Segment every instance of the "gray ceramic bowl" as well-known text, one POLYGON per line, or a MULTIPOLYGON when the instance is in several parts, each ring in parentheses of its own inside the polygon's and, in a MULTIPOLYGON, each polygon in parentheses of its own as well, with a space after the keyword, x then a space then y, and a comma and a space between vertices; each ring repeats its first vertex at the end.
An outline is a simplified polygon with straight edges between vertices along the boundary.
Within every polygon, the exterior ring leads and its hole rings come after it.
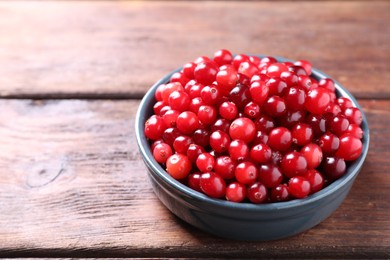
MULTIPOLYGON (((154 94, 157 87, 161 84, 168 82, 175 70, 154 84, 141 101, 136 117, 136 137, 141 155, 147 167, 149 177, 154 191, 157 196, 167 208, 181 219, 202 230, 220 237, 231 239, 256 241, 267 240, 273 240, 288 237, 300 233, 313 227, 329 217, 343 202, 361 169, 367 154, 369 145, 369 131, 366 118, 363 113, 363 122, 361 126, 364 132, 363 143, 363 151, 360 157, 349 166, 345 175, 320 191, 303 199, 299 199, 283 202, 256 205, 248 203, 235 203, 217 199, 213 199, 190 188, 172 178, 154 159, 150 150, 148 141, 144 134, 144 122, 153 114, 154 94)), ((342 96, 350 98, 356 107, 360 108, 354 97, 343 87, 336 82, 337 96, 342 96)), ((312 76, 318 80, 329 76, 313 68, 312 76)), ((283 58, 278 58, 279 61, 287 61, 283 58)))

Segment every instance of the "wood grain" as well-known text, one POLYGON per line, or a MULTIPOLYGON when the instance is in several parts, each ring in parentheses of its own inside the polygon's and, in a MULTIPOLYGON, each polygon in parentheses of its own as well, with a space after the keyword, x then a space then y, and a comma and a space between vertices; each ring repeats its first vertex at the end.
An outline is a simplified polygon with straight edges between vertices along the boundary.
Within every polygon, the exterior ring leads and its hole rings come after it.
POLYGON ((152 84, 168 72, 201 55, 211 55, 220 48, 226 48, 235 53, 247 53, 283 56, 292 59, 307 59, 313 62, 314 66, 333 76, 360 98, 390 98, 390 89, 386 83, 390 81, 390 52, 389 1, 290 1, 247 1, 212 2, 180 1, 162 2, 152 1, 5 1, 0 3, 0 59, 3 64, 0 68, 0 97, 13 98, 126 98, 141 97, 152 84))
POLYGON ((338 258, 390 258, 390 252, 390 169, 390 122, 384 119, 390 117, 390 101, 375 101, 359 100, 368 118, 371 131, 371 146, 367 160, 347 199, 332 216, 311 230, 289 239, 262 243, 229 241, 213 237, 190 226, 173 216, 158 200, 153 193, 135 143, 134 126, 134 117, 139 101, 112 101, 48 100, 42 101, 20 100, 0 100, 0 181, 0 256, 32 257, 98 257, 107 256, 150 257, 238 257, 338 258))

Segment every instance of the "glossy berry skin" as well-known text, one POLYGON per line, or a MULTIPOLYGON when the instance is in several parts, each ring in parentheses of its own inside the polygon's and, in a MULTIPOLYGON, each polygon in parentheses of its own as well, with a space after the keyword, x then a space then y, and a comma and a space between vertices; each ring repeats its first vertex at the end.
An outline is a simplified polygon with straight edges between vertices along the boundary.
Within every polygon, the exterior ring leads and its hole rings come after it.
POLYGON ((217 87, 213 85, 209 85, 211 86, 205 86, 200 92, 200 96, 205 104, 208 105, 213 105, 217 103, 221 98, 221 94, 217 87))
POLYGON ((234 140, 230 143, 228 151, 230 157, 235 161, 242 161, 248 158, 249 154, 249 149, 247 143, 242 140, 241 140, 238 139, 234 140))
POLYGON ((261 183, 260 182, 256 182, 249 186, 249 187, 247 191, 247 196, 250 201, 255 204, 258 204, 266 202, 268 198, 268 191, 266 187, 261 183))
POLYGON ((214 151, 218 153, 222 153, 228 150, 231 141, 229 135, 226 133, 220 130, 216 130, 218 131, 214 131, 210 136, 209 142, 211 147, 214 151))
POLYGON ((283 175, 279 167, 275 165, 271 164, 262 164, 259 168, 259 178, 258 176, 259 181, 263 184, 268 188, 273 188, 277 186, 281 183, 283 179, 283 175))
POLYGON ((183 111, 178 117, 176 123, 177 128, 183 133, 186 134, 192 134, 199 126, 199 120, 198 116, 194 113, 190 111, 183 111))
POLYGON ((204 85, 208 85, 212 83, 215 79, 218 72, 218 65, 213 61, 206 61, 198 64, 194 70, 194 78, 200 83, 204 85))
POLYGON ((231 102, 235 103, 238 109, 242 109, 251 99, 251 96, 250 91, 248 86, 242 84, 238 84, 230 91, 228 97, 231 102))
POLYGON ((187 185, 194 190, 199 191, 197 192, 202 192, 201 188, 200 187, 200 178, 202 173, 198 172, 196 172, 188 175, 187 180, 187 185))
POLYGON ((200 187, 203 192, 207 195, 212 198, 221 198, 225 196, 226 192, 226 184, 222 177, 221 177, 214 172, 208 172, 202 174, 200 180, 200 187))
POLYGON ((324 178, 321 173, 314 169, 310 169, 305 172, 303 176, 304 177, 309 181, 311 189, 310 194, 312 194, 322 189, 324 185, 324 178))
POLYGON ((227 64, 229 64, 233 61, 233 57, 230 51, 225 49, 221 49, 217 51, 214 54, 213 60, 220 66, 227 64))
POLYGON ((146 137, 152 140, 156 140, 162 137, 163 133, 164 133, 165 127, 164 121, 160 116, 152 115, 145 123, 145 128, 144 132, 146 137))
POLYGON ((206 129, 202 129, 200 128, 196 130, 195 129, 194 134, 193 132, 191 140, 192 138, 193 143, 195 143, 203 147, 207 147, 209 144, 210 136, 210 132, 206 129))
POLYGON ((189 146, 193 143, 193 141, 191 137, 183 135, 176 137, 173 143, 173 147, 174 149, 177 153, 186 154, 187 151, 189 146))
POLYGON ((305 178, 301 176, 297 176, 291 178, 288 183, 289 191, 290 195, 294 197, 299 199, 307 197, 310 194, 311 190, 310 182, 305 178))
POLYGON ((202 172, 208 172, 212 171, 214 167, 215 161, 214 157, 209 153, 205 152, 205 153, 200 154, 196 160, 196 165, 198 169, 202 172))
POLYGON ((313 143, 310 143, 301 148, 301 153, 305 158, 307 162, 307 168, 310 169, 314 169, 318 167, 321 164, 323 157, 322 149, 317 144, 313 143))
POLYGON ((321 164, 320 169, 321 167, 321 172, 330 180, 335 180, 339 178, 345 174, 346 170, 346 164, 344 159, 336 157, 326 157, 321 164))
POLYGON ((190 161, 186 155, 180 154, 173 154, 167 159, 166 164, 166 169, 167 171, 173 178, 178 180, 183 179, 190 173, 192 166, 191 162, 190 161))
POLYGON ((284 155, 280 164, 281 169, 284 175, 290 178, 298 175, 302 175, 307 169, 307 161, 306 159, 301 153, 297 152, 289 152, 284 155))
POLYGON ((237 164, 231 157, 227 156, 220 156, 215 160, 214 169, 215 173, 216 173, 224 179, 229 180, 229 179, 233 179, 235 177, 234 172, 235 169, 237 164))
POLYGON ((286 151, 291 146, 292 142, 292 137, 291 133, 287 128, 283 127, 276 127, 269 133, 268 138, 268 144, 271 149, 279 151, 286 151))
POLYGON ((234 202, 241 202, 246 198, 247 190, 246 186, 245 185, 238 182, 233 182, 229 184, 226 189, 226 200, 234 202))
POLYGON ((350 108, 346 108, 343 113, 345 116, 349 121, 349 122, 354 124, 359 125, 362 123, 363 119, 361 111, 357 108, 353 107, 348 107, 350 108))
POLYGON ((291 87, 290 89, 289 87, 287 94, 285 94, 284 98, 287 109, 291 111, 296 111, 304 109, 305 102, 306 98, 306 94, 304 90, 302 88, 298 87, 291 87))
POLYGON ((303 146, 311 142, 314 136, 312 128, 307 124, 301 123, 295 124, 291 131, 292 138, 294 143, 300 146, 303 146))
POLYGON ((214 123, 217 119, 217 111, 215 107, 208 105, 203 105, 201 106, 200 106, 197 114, 199 121, 204 125, 210 125, 214 123))
POLYGON ((235 169, 235 176, 238 182, 247 185, 254 183, 257 180, 258 176, 258 170, 255 164, 252 163, 248 161, 245 161, 238 164, 235 169))
POLYGON ((272 202, 280 202, 289 200, 289 195, 288 186, 285 184, 279 184, 279 185, 271 189, 271 193, 270 198, 272 202))
POLYGON ((219 71, 216 76, 216 80, 219 88, 222 95, 228 95, 228 94, 236 85, 238 81, 238 75, 235 69, 231 67, 228 67, 227 69, 219 71))
POLYGON ((349 134, 345 134, 340 137, 340 144, 339 148, 335 154, 335 156, 342 158, 346 161, 353 161, 357 159, 361 154, 362 153, 363 145, 360 139, 353 136, 349 134))
POLYGON ((340 139, 335 135, 331 133, 327 133, 323 135, 322 135, 319 140, 318 143, 321 148, 323 153, 327 155, 332 155, 339 149, 340 145, 340 139))
POLYGON ((329 130, 333 133, 338 136, 340 136, 345 133, 348 129, 350 123, 346 117, 342 115, 335 115, 330 123, 329 130))
POLYGON ((263 108, 267 115, 271 117, 280 117, 284 115, 287 111, 287 108, 284 99, 278 96, 272 96, 266 100, 263 106, 263 108))
POLYGON ((327 89, 321 88, 315 88, 310 90, 307 94, 307 96, 305 102, 305 108, 310 112, 314 114, 323 114, 328 106, 330 102, 330 97, 327 89))
POLYGON ((360 126, 359 126, 355 124, 350 124, 347 129, 346 133, 351 135, 359 139, 362 139, 363 137, 363 133, 364 135, 363 131, 360 126))
POLYGON ((157 162, 161 163, 165 163, 168 158, 172 155, 172 150, 170 146, 168 144, 164 143, 160 143, 156 145, 153 150, 153 156, 157 162))
POLYGON ((249 89, 252 100, 256 102, 257 104, 261 106, 265 101, 267 98, 269 94, 269 88, 264 81, 256 81, 252 83, 251 84, 249 89))
POLYGON ((188 109, 190 102, 190 98, 188 94, 183 90, 184 91, 173 91, 169 96, 168 101, 168 105, 172 108, 170 109, 176 110, 182 112, 188 109))
POLYGON ((232 120, 236 118, 238 113, 238 110, 236 105, 235 104, 235 103, 228 101, 224 102, 219 106, 219 115, 224 118, 230 120, 232 120))
POLYGON ((234 56, 227 50, 221 49, 215 53, 213 58, 202 56, 191 62, 186 63, 180 71, 173 73, 168 82, 157 87, 154 96, 156 101, 153 107, 154 114, 147 119, 144 126, 144 133, 149 141, 153 157, 175 179, 195 190, 208 196, 233 202, 267 203, 300 199, 317 192, 346 173, 349 162, 357 159, 362 154, 364 133, 361 125, 364 116, 350 99, 343 97, 337 98, 334 81, 328 78, 318 79, 311 75, 312 68, 310 62, 303 60, 292 62, 279 62, 273 57, 260 58, 256 56, 242 54, 234 56))
POLYGON ((238 139, 243 141, 247 143, 251 142, 254 138, 256 134, 256 127, 254 122, 250 119, 245 117, 241 117, 234 120, 231 124, 229 130, 229 134, 232 139, 238 139))
POLYGON ((257 163, 264 163, 269 162, 272 156, 272 152, 271 148, 267 145, 263 143, 259 143, 259 144, 253 146, 250 150, 250 158, 257 163))
POLYGON ((190 161, 195 164, 196 160, 200 154, 205 152, 205 149, 201 146, 197 144, 190 144, 187 150, 186 154, 190 161))

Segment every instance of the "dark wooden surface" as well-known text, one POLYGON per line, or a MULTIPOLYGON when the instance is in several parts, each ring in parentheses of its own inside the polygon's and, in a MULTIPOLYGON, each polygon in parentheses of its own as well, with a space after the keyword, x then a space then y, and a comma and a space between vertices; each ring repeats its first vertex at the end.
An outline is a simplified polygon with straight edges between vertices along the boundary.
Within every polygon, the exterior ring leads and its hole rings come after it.
POLYGON ((125 2, 87 1, 83 2, 20 1, 0 3, 0 257, 86 257, 117 256, 140 257, 231 257, 390 258, 390 122, 389 52, 390 38, 389 22, 390 1, 245 2, 125 2), (227 48, 237 53, 243 52, 276 55, 297 59, 303 58, 313 61, 314 65, 337 79, 354 93, 368 118, 371 134, 371 146, 366 162, 345 202, 332 216, 311 230, 291 238, 268 242, 238 242, 213 237, 190 226, 172 215, 158 200, 153 193, 135 143, 134 119, 139 100, 151 84, 174 68, 201 55, 210 55, 219 48, 227 48))

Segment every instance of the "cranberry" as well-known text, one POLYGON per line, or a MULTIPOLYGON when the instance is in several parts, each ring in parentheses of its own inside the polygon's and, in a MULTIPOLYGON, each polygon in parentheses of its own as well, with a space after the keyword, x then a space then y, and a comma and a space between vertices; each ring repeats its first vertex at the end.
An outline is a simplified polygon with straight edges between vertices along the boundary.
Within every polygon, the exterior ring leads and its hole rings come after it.
POLYGON ((281 127, 277 127, 272 130, 269 134, 268 138, 268 145, 273 149, 279 151, 286 151, 291 146, 292 142, 292 137, 291 133, 287 128, 281 127))
POLYGON ((302 88, 296 87, 290 87, 288 91, 284 98, 287 109, 291 111, 295 111, 302 110, 304 107, 306 97, 306 93, 305 92, 302 88))
POLYGON ((332 155, 338 150, 340 145, 340 141, 338 137, 336 135, 329 133, 327 133, 320 137, 320 138, 318 143, 322 150, 324 154, 328 155, 332 155))
POLYGON ((236 85, 238 80, 238 76, 236 70, 233 68, 229 67, 229 68, 225 70, 221 70, 217 73, 216 78, 217 83, 222 95, 228 95, 228 94, 236 85))
POLYGON ((203 173, 200 178, 200 187, 203 192, 210 197, 215 198, 221 198, 225 196, 226 192, 226 184, 222 177, 213 172, 209 172, 207 173, 203 173))
POLYGON ((225 49, 221 49, 214 53, 214 57, 213 60, 220 66, 227 64, 229 64, 233 61, 233 57, 230 51, 225 49))
POLYGON ((308 196, 311 190, 311 186, 309 181, 305 178, 301 176, 297 176, 291 178, 288 183, 289 190, 289 194, 296 198, 304 198, 308 196))
POLYGON ((189 146, 193 143, 193 141, 189 136, 181 135, 183 136, 179 136, 174 140, 173 145, 174 150, 179 153, 186 154, 187 151, 189 146))
POLYGON ((220 92, 216 86, 212 85, 208 86, 203 87, 200 93, 200 96, 205 104, 208 105, 213 105, 217 103, 221 98, 221 96, 220 92))
POLYGON ((238 110, 236 105, 235 104, 235 103, 228 101, 224 102, 219 106, 219 115, 224 118, 230 120, 232 120, 236 118, 238 113, 238 110))
POLYGON ((283 175, 279 167, 275 165, 269 164, 262 164, 259 169, 259 181, 263 184, 268 188, 273 188, 277 186, 281 183, 283 179, 283 175))
POLYGON ((293 140, 294 143, 300 146, 306 145, 307 144, 311 142, 313 138, 313 132, 312 128, 308 125, 303 123, 298 123, 292 128, 291 132, 293 140))
POLYGON ((206 61, 199 63, 196 67, 194 71, 194 78, 200 83, 204 85, 208 85, 212 83, 216 78, 216 76, 218 72, 218 65, 213 61, 206 61))
POLYGON ((183 111, 178 117, 176 123, 177 128, 183 133, 186 134, 192 134, 199 126, 199 120, 198 116, 194 113, 190 111, 183 111))
POLYGON ((192 173, 188 175, 187 181, 187 185, 191 188, 197 191, 201 192, 200 183, 200 181, 201 173, 197 172, 196 173, 192 173))
POLYGON ((229 136, 227 133, 220 130, 216 130, 218 131, 214 131, 210 136, 209 142, 211 147, 214 151, 218 153, 222 153, 228 150, 230 144, 230 140, 231 141, 229 136))
POLYGON ((192 138, 193 142, 203 147, 207 147, 209 144, 210 137, 210 133, 209 131, 205 129, 200 129, 195 130, 193 134, 192 133, 192 138))
POLYGON ((202 172, 208 172, 212 171, 214 167, 215 161, 214 157, 209 153, 201 153, 196 160, 196 165, 198 169, 202 172))
POLYGON ((156 160, 157 162, 161 163, 165 163, 168 158, 172 155, 172 150, 170 146, 168 144, 164 143, 160 143, 155 146, 153 150, 153 156, 156 160))
POLYGON ((363 120, 361 111, 357 108, 353 107, 349 107, 345 109, 344 112, 345 117, 349 120, 349 122, 354 124, 359 125, 362 123, 362 119, 363 120))
POLYGON ((228 201, 237 202, 242 202, 246 197, 246 187, 245 185, 238 182, 233 182, 229 184, 226 189, 226 198, 228 201))
POLYGON ((229 94, 229 99, 236 105, 238 109, 242 109, 251 99, 251 96, 249 88, 245 85, 239 84, 232 89, 229 94))
POLYGON ((145 123, 145 128, 144 132, 146 137, 152 140, 156 140, 162 137, 163 133, 164 133, 165 127, 164 121, 160 116, 152 115, 145 123))
POLYGON ((248 146, 244 141, 237 139, 235 140, 234 140, 230 143, 228 151, 231 158, 236 161, 241 161, 245 159, 249 156, 249 150, 248 146))
POLYGON ((249 89, 251 97, 258 105, 262 105, 265 101, 267 98, 269 94, 269 88, 266 83, 265 83, 262 81, 256 81, 252 83, 251 84, 249 89))
POLYGON ((309 75, 311 74, 312 66, 310 62, 305 60, 299 60, 295 62, 294 61, 294 65, 303 67, 305 70, 308 76, 309 75))
POLYGON ((329 78, 316 80, 311 74, 312 68, 310 62, 303 60, 292 62, 279 62, 273 57, 262 58, 241 54, 234 57, 228 50, 222 49, 215 53, 212 59, 204 55, 184 65, 181 71, 173 73, 168 82, 157 87, 154 96, 156 101, 153 105, 154 114, 147 119, 144 126, 145 137, 149 139, 152 154, 156 161, 166 168, 169 175, 193 189, 213 198, 225 199, 236 203, 246 201, 253 203, 277 202, 303 198, 320 190, 329 183, 343 176, 346 172, 348 162, 358 159, 363 150, 363 130, 360 126, 364 115, 348 98, 342 97, 337 98, 335 82, 329 78))
POLYGON ((272 152, 271 148, 267 145, 263 143, 259 143, 259 144, 253 146, 250 150, 250 158, 254 161, 258 163, 264 163, 269 162, 272 156, 272 152))
POLYGON ((268 198, 268 191, 266 187, 262 184, 260 182, 256 182, 249 186, 247 193, 247 196, 250 201, 255 204, 265 203, 268 198))
POLYGON ((195 164, 196 160, 200 154, 205 152, 205 150, 202 146, 195 144, 190 144, 187 150, 186 154, 189 159, 193 164, 194 162, 195 164))
POLYGON ((250 119, 245 117, 241 117, 234 120, 231 124, 229 129, 229 133, 232 139, 238 139, 242 140, 247 143, 251 142, 254 138, 256 134, 256 127, 254 122, 250 119))
POLYGON ((347 161, 351 161, 355 160, 361 155, 363 146, 361 140, 349 134, 345 134, 340 137, 340 143, 339 148, 335 154, 338 157, 342 158, 347 161))
POLYGON ((264 109, 268 116, 269 115, 271 117, 279 117, 285 114, 287 111, 286 103, 285 103, 284 99, 278 96, 270 96, 272 97, 268 98, 263 106, 264 109))
POLYGON ((304 177, 309 181, 311 189, 310 194, 314 193, 320 190, 321 190, 324 185, 324 179, 321 173, 314 169, 309 169, 311 170, 306 171, 303 176, 304 177))
POLYGON ((173 154, 167 159, 166 164, 166 169, 169 174, 175 179, 182 179, 186 177, 190 173, 192 166, 191 162, 190 161, 186 155, 180 154, 173 154))
POLYGON ((286 201, 289 199, 289 195, 288 186, 285 184, 279 184, 279 185, 271 189, 271 201, 273 202, 277 202, 286 201))
POLYGON ((321 164, 321 170, 325 176, 331 180, 334 180, 339 178, 345 174, 346 170, 346 164, 344 160, 344 159, 336 157, 326 157, 321 164))
POLYGON ((323 157, 323 154, 321 149, 318 145, 313 143, 310 143, 301 148, 301 152, 302 154, 305 158, 307 162, 307 168, 309 169, 313 169, 318 167, 322 161, 323 157))
POLYGON ((297 152, 289 152, 284 155, 280 164, 282 171, 286 176, 290 178, 298 175, 302 175, 307 169, 307 161, 306 159, 301 153, 297 152))
POLYGON ((258 176, 258 170, 255 164, 251 162, 247 161, 245 161, 238 164, 235 169, 235 176, 238 182, 247 185, 254 183, 257 180, 258 176))
POLYGON ((327 90, 322 88, 314 88, 316 89, 312 89, 307 93, 307 97, 305 101, 305 106, 308 111, 314 114, 323 114, 325 111, 330 102, 330 98, 329 94, 327 90))
POLYGON ((200 106, 197 114, 199 121, 204 125, 210 125, 214 123, 217 119, 217 111, 215 107, 208 105, 203 105, 201 106, 200 106))
POLYGON ((219 156, 215 161, 214 167, 214 171, 224 179, 233 179, 235 175, 234 174, 235 169, 236 167, 236 163, 231 157, 227 156, 219 156))

